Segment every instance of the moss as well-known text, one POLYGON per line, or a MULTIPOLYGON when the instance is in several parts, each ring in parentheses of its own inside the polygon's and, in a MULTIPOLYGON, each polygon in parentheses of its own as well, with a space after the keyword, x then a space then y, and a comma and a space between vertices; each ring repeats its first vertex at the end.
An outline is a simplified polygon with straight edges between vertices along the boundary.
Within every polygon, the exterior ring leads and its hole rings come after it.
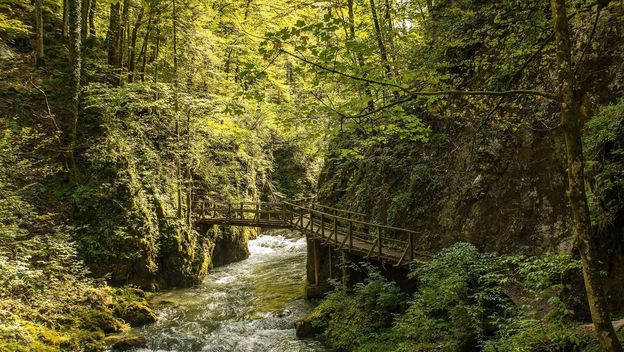
POLYGON ((114 349, 123 351, 138 348, 146 347, 147 343, 146 339, 144 337, 135 335, 114 335, 106 338, 106 344, 110 346, 114 349))
POLYGON ((7 328, 0 329, 0 351, 21 352, 42 352, 73 351, 96 351, 103 348, 103 334, 74 327, 64 326, 54 329, 38 323, 25 321, 21 321, 11 329, 7 328))
POLYGON ((313 338, 319 336, 327 329, 329 322, 331 318, 331 309, 323 309, 324 306, 321 305, 313 310, 302 319, 296 322, 295 326, 296 330, 296 334, 298 338, 313 338))
POLYGON ((119 332, 127 328, 123 321, 116 317, 111 309, 106 308, 102 310, 89 310, 88 312, 81 316, 82 323, 82 327, 90 331, 96 331, 100 330, 105 333, 112 333, 119 332))
POLYGON ((145 293, 139 289, 129 288, 121 288, 116 291, 112 308, 114 315, 127 323, 131 326, 140 326, 152 323, 157 321, 157 317, 147 301, 145 293))

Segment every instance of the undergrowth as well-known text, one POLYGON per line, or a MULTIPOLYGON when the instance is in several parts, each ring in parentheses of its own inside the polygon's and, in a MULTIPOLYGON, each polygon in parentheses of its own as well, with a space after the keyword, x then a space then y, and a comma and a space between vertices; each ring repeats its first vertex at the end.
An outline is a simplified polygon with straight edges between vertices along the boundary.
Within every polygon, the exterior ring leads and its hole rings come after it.
POLYGON ((441 252, 428 262, 417 263, 411 273, 411 278, 419 281, 419 289, 408 299, 394 282, 389 282, 370 267, 367 281, 348 291, 340 288, 329 294, 306 318, 329 346, 338 351, 399 351, 403 352, 432 351, 456 352, 469 351, 594 351, 597 347, 593 336, 574 322, 571 312, 559 296, 562 285, 559 279, 564 271, 579 268, 579 262, 566 255, 550 254, 540 257, 516 256, 499 256, 489 253, 481 253, 471 244, 459 243, 441 252))

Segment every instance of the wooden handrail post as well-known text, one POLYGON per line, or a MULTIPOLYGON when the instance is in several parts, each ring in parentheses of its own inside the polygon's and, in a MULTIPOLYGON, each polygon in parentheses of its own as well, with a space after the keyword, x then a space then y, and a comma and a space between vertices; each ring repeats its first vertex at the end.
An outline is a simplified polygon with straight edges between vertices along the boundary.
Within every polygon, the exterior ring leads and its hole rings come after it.
POLYGON ((299 225, 301 228, 302 229, 304 228, 303 221, 303 209, 301 208, 297 209, 299 210, 299 225))
POLYGON ((337 227, 337 219, 335 215, 333 218, 333 225, 334 241, 337 245, 338 242, 337 227))
POLYGON ((228 208, 226 218, 229 220, 231 220, 231 210, 232 206, 231 202, 228 202, 228 208))
POLYGON ((321 213, 321 223, 320 227, 321 231, 321 238, 324 238, 325 231, 323 230, 325 230, 324 221, 324 215, 325 214, 321 213))
POLYGON ((350 254, 352 252, 353 244, 353 238, 352 233, 353 235, 352 227, 353 229, 353 224, 351 220, 349 220, 348 230, 349 246, 349 250, 350 254))
POLYGON ((313 237, 314 237, 314 221, 313 212, 310 212, 310 232, 313 237))

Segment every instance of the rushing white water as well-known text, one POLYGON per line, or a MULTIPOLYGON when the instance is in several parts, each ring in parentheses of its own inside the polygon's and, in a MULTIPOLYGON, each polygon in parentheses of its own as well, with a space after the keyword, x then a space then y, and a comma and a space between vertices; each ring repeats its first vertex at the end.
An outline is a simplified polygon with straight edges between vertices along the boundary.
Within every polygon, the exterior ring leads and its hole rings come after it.
POLYGON ((287 231, 263 235, 249 243, 250 255, 249 259, 212 270, 203 284, 193 288, 177 290, 161 293, 154 300, 160 321, 135 331, 147 338, 149 348, 138 350, 142 352, 192 352, 197 351, 222 352, 241 352, 272 351, 277 352, 306 351, 325 351, 319 342, 307 340, 298 340, 295 335, 294 322, 302 317, 310 308, 302 298, 305 272, 305 240, 287 231))

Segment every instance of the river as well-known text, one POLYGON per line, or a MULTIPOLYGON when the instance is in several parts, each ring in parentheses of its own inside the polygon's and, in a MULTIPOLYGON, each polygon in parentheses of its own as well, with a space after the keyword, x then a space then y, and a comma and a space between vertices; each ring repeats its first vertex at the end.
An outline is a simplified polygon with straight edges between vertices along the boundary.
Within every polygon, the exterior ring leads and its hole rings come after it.
POLYGON ((326 351, 319 342, 310 340, 298 340, 295 335, 294 322, 302 317, 311 307, 303 300, 305 267, 305 239, 288 230, 263 234, 249 243, 250 257, 246 260, 214 269, 202 284, 194 288, 174 290, 157 294, 153 300, 159 318, 158 322, 133 331, 146 337, 149 348, 137 350, 141 352, 192 352, 196 351, 213 352, 265 352, 291 352, 326 351))

